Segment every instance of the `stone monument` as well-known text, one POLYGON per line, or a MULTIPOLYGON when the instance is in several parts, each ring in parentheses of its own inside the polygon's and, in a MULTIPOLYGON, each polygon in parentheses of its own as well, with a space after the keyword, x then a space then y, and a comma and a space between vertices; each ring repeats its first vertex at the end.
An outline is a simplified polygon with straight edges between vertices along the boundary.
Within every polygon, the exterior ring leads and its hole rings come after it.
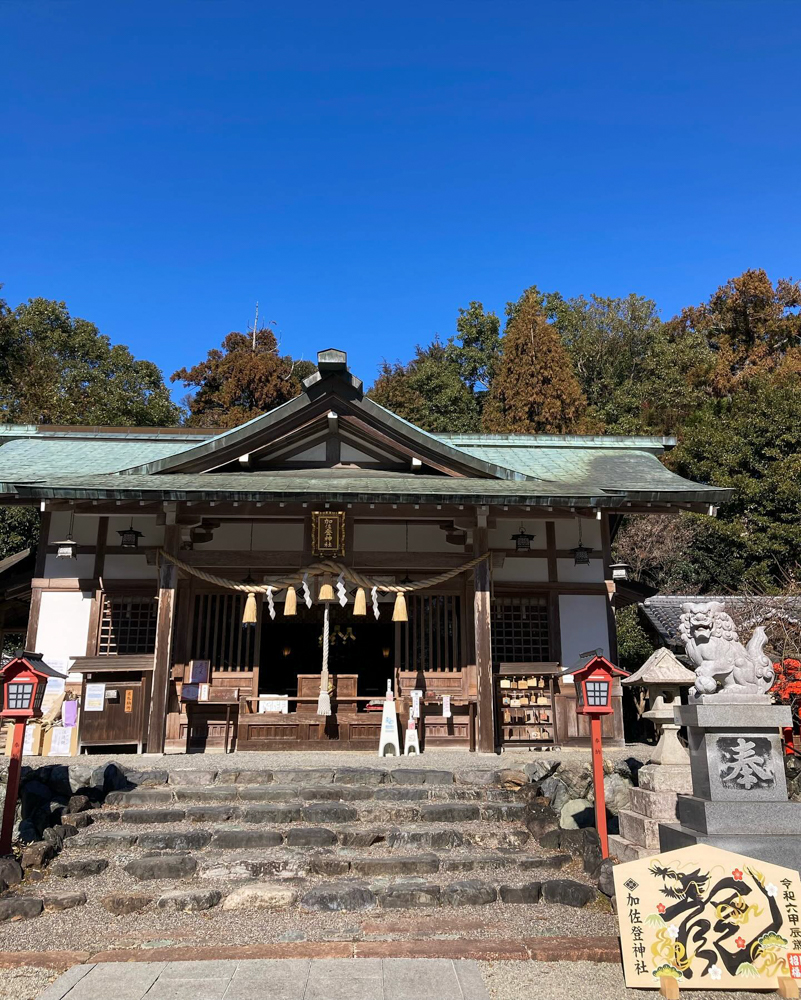
POLYGON ((722 602, 683 604, 679 631, 696 674, 689 705, 674 708, 675 722, 687 727, 692 778, 692 794, 678 795, 678 823, 660 823, 659 828, 661 850, 670 850, 702 842, 768 862, 801 867, 801 803, 788 802, 780 728, 790 725, 790 707, 772 704, 768 693, 775 677, 770 659, 762 652, 767 638, 763 629, 757 627, 746 647, 740 641, 733 623, 722 602))
POLYGON ((689 755, 678 739, 679 726, 674 723, 674 704, 680 704, 682 687, 688 687, 695 682, 695 674, 683 666, 670 650, 662 648, 653 653, 640 669, 621 682, 628 686, 638 685, 646 687, 650 709, 642 716, 653 721, 660 732, 659 740, 647 763, 638 773, 638 787, 631 789, 629 807, 619 812, 620 833, 609 837, 610 853, 625 862, 657 854, 660 849, 659 822, 674 822, 677 818, 677 796, 679 792, 690 793, 692 789, 689 755))

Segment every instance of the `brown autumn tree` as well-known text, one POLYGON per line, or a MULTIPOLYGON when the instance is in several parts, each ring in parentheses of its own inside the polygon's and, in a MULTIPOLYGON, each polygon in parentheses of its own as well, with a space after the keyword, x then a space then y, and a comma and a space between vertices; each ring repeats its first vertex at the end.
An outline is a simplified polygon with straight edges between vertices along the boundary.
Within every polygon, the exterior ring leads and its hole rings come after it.
POLYGON ((220 349, 210 349, 206 359, 190 368, 182 368, 171 375, 171 381, 179 381, 197 390, 184 401, 190 415, 186 422, 191 426, 229 428, 237 426, 299 395, 302 380, 316 369, 311 362, 293 360, 288 356, 281 356, 275 336, 269 329, 262 329, 256 334, 255 347, 251 335, 233 332, 224 338, 220 349))
POLYGON ((532 287, 507 308, 508 319, 501 345, 501 355, 482 416, 482 426, 485 431, 497 433, 572 433, 585 429, 586 400, 582 392, 569 355, 556 328, 547 322, 538 290, 532 287))
POLYGON ((700 333, 705 337, 716 358, 708 389, 715 398, 725 397, 756 375, 768 375, 775 373, 801 372, 801 314, 797 311, 801 303, 801 283, 788 279, 779 279, 774 286, 763 269, 751 269, 730 280, 716 290, 707 303, 686 308, 666 325, 673 334, 700 333))

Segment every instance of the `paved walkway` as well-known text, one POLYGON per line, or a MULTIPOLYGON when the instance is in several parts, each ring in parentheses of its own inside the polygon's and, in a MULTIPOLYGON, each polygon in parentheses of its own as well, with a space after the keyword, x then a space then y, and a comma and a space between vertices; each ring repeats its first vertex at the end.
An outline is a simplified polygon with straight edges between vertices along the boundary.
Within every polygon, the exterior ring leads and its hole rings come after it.
POLYGON ((160 963, 103 963, 74 966, 40 995, 39 1000, 418 1000, 422 997, 434 997, 438 1000, 489 1000, 477 962, 442 959, 360 959, 288 960, 196 961, 160 963))

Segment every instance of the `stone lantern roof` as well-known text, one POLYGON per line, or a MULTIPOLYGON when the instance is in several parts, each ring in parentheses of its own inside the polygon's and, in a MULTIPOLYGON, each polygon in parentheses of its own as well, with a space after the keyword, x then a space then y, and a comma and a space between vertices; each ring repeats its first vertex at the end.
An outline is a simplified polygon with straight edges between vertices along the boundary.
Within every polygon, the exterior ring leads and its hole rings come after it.
POLYGON ((669 649, 662 647, 654 652, 636 672, 620 683, 628 685, 646 685, 651 684, 690 685, 694 683, 696 678, 695 673, 684 666, 669 649))

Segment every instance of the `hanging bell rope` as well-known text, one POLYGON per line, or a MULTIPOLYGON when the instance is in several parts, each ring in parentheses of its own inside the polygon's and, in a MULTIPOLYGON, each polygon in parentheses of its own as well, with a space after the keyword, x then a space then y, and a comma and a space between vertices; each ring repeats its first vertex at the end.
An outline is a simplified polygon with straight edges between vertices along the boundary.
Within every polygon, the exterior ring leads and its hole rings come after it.
POLYGON ((317 708, 317 716, 331 716, 331 702, 329 692, 329 677, 328 668, 330 633, 330 607, 328 601, 324 605, 324 617, 322 643, 322 666, 317 708))

